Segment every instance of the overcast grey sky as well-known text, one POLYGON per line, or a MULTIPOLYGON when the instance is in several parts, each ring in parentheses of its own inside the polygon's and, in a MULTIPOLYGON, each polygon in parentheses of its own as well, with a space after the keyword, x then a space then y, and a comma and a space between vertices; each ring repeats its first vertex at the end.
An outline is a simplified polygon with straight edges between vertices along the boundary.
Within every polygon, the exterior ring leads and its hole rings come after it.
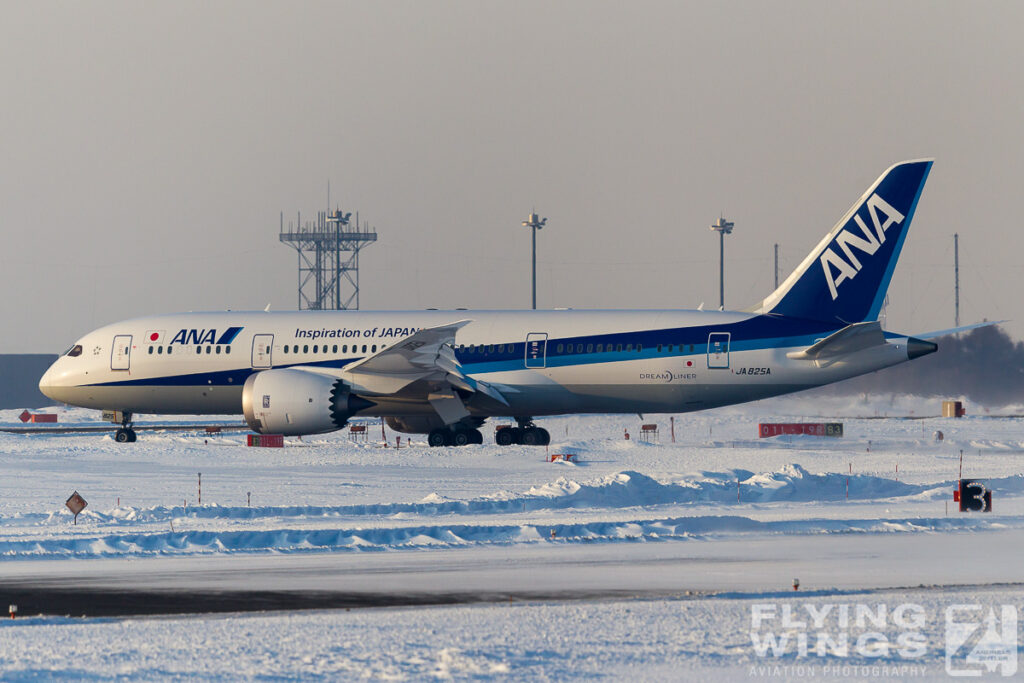
POLYGON ((333 201, 370 219, 381 239, 362 253, 362 309, 529 307, 530 238, 520 223, 534 206, 550 222, 539 236, 538 307, 689 308, 718 305, 717 238, 707 227, 722 213, 737 225, 726 246, 726 306, 742 309, 773 289, 772 244, 780 243, 784 278, 883 169, 899 160, 933 155, 936 161, 890 290, 887 327, 913 333, 953 326, 952 233, 961 234, 961 320, 1010 318, 1013 337, 1024 338, 1019 195, 1024 176, 1024 3, 1010 2, 333 2, 0 2, 0 227, 0 315, 4 321, 0 352, 60 351, 92 327, 155 311, 296 308, 296 253, 278 242, 279 217, 323 210, 330 180, 333 201))

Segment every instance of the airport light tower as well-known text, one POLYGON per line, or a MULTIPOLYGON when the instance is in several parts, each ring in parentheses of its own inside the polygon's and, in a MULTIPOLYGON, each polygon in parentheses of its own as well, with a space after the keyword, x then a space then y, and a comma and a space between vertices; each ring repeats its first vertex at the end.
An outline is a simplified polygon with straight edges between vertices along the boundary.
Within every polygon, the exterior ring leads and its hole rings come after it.
POLYGON ((538 214, 532 211, 527 220, 522 222, 523 226, 528 227, 532 229, 532 309, 536 310, 536 237, 537 231, 545 226, 547 218, 538 218, 538 214))
POLYGON ((710 226, 710 230, 719 232, 720 236, 720 309, 724 311, 724 236, 731 233, 734 226, 733 222, 724 220, 721 216, 716 223, 710 226))

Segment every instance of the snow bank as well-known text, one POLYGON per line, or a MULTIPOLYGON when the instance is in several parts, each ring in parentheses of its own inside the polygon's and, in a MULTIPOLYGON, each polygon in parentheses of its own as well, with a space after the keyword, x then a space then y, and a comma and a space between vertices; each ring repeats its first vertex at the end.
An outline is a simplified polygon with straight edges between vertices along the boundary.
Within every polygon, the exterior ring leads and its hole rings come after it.
POLYGON ((442 548, 548 542, 554 543, 689 540, 745 534, 777 534, 798 535, 977 530, 990 530, 1024 526, 1024 518, 952 517, 905 519, 807 519, 764 521, 738 515, 704 516, 556 524, 451 524, 373 528, 305 529, 276 529, 256 531, 207 531, 83 534, 77 536, 22 540, 8 538, 0 540, 0 556, 8 559, 215 554, 246 552, 287 552, 442 548))
MULTIPOLYGON (((808 502, 845 500, 848 479, 850 500, 870 500, 916 495, 937 487, 910 484, 871 475, 813 474, 798 464, 791 464, 778 471, 757 474, 747 471, 705 472, 673 482, 664 483, 636 471, 626 471, 582 482, 564 476, 521 493, 506 492, 465 500, 450 499, 433 492, 417 502, 330 506, 261 506, 257 507, 212 505, 139 508, 123 507, 104 512, 86 510, 82 517, 100 525, 123 525, 165 522, 181 519, 203 519, 253 520, 276 518, 339 518, 495 514, 531 511, 597 508, 624 508, 703 503, 736 503, 738 484, 740 502, 764 503, 777 501, 808 502)), ((22 520, 36 519, 41 523, 65 523, 68 512, 62 508, 46 516, 19 515, 22 520)), ((1006 485, 1013 485, 1024 491, 1024 476, 1006 479, 1006 485)))

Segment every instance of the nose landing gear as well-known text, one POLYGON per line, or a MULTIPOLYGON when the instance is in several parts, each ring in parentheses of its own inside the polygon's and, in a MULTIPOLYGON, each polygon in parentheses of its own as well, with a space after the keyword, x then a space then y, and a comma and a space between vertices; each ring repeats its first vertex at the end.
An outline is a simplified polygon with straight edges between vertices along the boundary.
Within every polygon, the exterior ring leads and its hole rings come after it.
POLYGON ((122 414, 121 427, 115 433, 114 438, 117 443, 129 443, 136 442, 137 436, 133 428, 132 415, 129 411, 122 414))

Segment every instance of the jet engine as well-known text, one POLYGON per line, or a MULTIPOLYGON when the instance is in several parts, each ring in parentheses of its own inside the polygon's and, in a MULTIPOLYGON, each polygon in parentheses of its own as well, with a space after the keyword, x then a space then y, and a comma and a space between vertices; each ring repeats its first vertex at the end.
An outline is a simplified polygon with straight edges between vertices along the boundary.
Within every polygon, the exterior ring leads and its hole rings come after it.
POLYGON ((357 412, 375 404, 351 393, 348 386, 340 379, 308 371, 293 369, 273 369, 251 374, 244 384, 242 395, 243 413, 250 428, 255 432, 289 435, 299 435, 329 432, 343 428, 349 418, 357 412))

